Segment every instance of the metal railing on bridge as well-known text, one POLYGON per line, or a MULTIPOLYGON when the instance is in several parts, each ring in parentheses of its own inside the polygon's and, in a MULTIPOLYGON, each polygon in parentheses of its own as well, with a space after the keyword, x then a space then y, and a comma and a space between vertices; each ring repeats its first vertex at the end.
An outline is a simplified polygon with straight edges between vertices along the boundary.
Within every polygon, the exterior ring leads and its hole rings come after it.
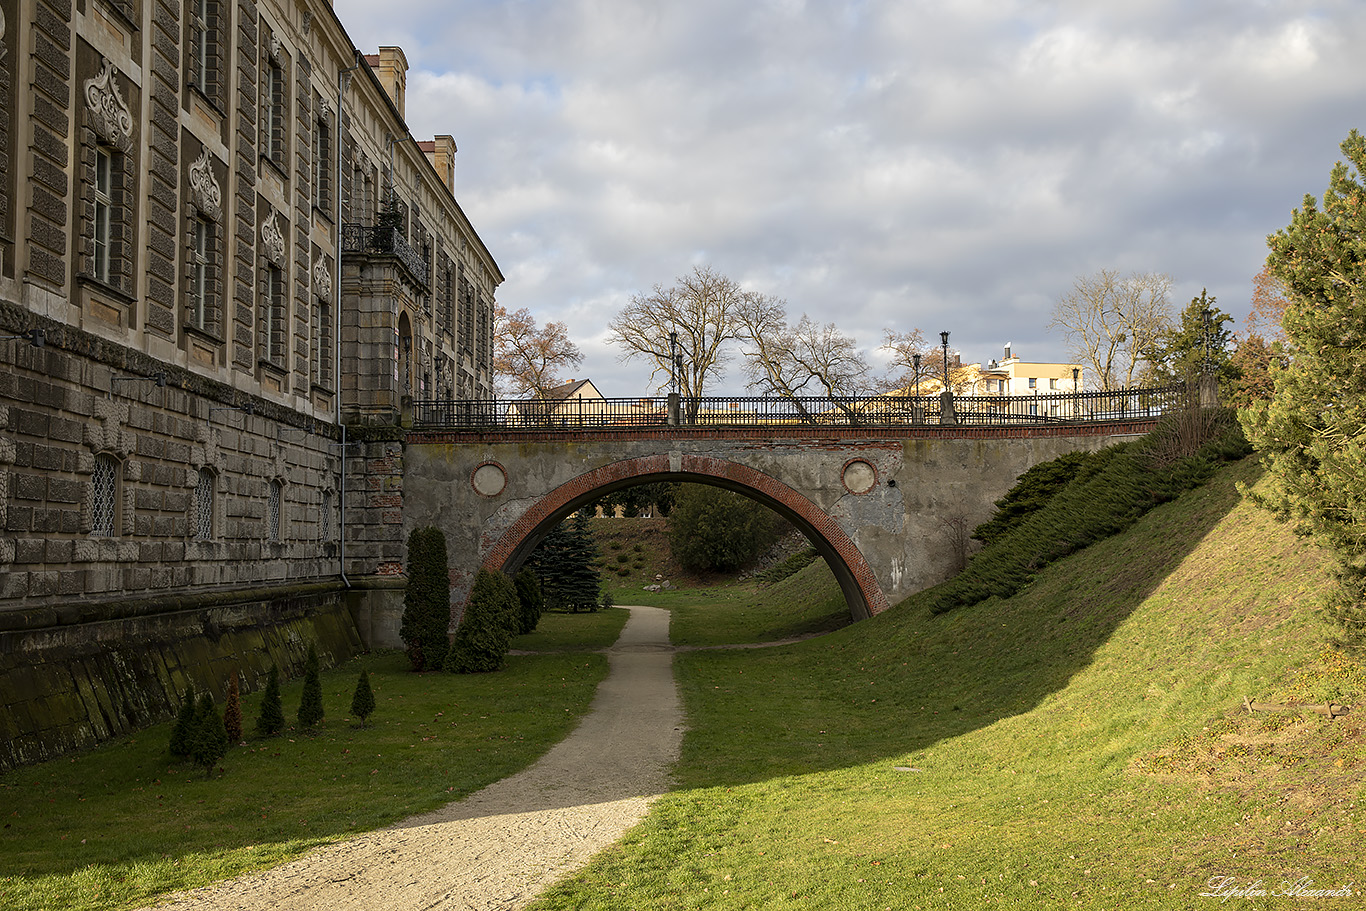
POLYGON ((831 427, 905 427, 935 425, 1036 425, 1070 423, 1104 423, 1151 420, 1187 403, 1188 387, 1180 385, 1080 392, 1054 392, 1024 396, 954 396, 947 414, 940 396, 883 395, 851 397, 652 397, 552 400, 535 398, 511 400, 419 400, 412 403, 413 426, 417 429, 545 432, 551 430, 656 428, 831 427))

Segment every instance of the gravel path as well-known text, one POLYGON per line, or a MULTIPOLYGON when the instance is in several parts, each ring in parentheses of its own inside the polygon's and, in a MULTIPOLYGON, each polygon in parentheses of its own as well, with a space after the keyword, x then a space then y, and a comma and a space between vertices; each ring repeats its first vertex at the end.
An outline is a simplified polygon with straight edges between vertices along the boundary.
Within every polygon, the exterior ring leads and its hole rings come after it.
POLYGON ((173 896, 160 909, 367 911, 371 909, 465 911, 520 908, 564 874, 585 864, 592 855, 608 846, 645 815, 650 801, 668 789, 668 769, 677 758, 682 734, 682 713, 673 677, 668 611, 647 607, 630 607, 631 615, 616 644, 608 651, 610 670, 581 725, 533 766, 444 808, 315 852, 281 867, 173 896))

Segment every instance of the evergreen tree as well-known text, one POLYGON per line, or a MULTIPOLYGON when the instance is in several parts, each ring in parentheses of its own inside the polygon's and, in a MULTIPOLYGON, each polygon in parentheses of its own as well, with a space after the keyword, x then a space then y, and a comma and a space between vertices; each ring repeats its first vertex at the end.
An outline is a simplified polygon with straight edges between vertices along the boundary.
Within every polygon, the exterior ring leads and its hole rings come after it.
POLYGON ((539 621, 544 605, 539 579, 529 567, 521 570, 514 579, 514 583, 518 598, 518 623, 516 631, 519 635, 534 631, 539 621))
POLYGON ((481 569, 476 576, 464 615, 447 655, 445 670, 457 673, 473 673, 499 670, 503 665, 518 607, 515 585, 503 574, 481 569))
POLYGON ((310 644, 307 660, 301 702, 297 715, 300 726, 305 729, 311 729, 323 720, 324 715, 319 670, 319 662, 315 645, 310 644))
POLYGON ((214 766, 225 756, 228 746, 228 739, 223 719, 218 713, 212 695, 206 692, 200 697, 189 739, 190 755, 194 762, 205 769, 207 776, 211 776, 214 766))
POLYGON ((1269 238, 1268 269, 1284 286, 1288 301, 1282 322, 1289 365, 1271 367, 1275 393, 1269 402, 1254 402, 1240 413, 1248 438, 1261 453, 1271 488, 1259 501, 1300 525, 1334 553, 1339 586, 1325 607, 1342 628, 1344 645, 1356 650, 1366 649, 1366 462, 1366 296, 1360 289, 1366 286, 1366 186, 1366 138, 1354 129, 1340 147, 1351 165, 1335 164, 1321 209, 1311 194, 1293 214, 1290 225, 1269 238))
POLYGON ((672 553, 686 569, 721 572, 737 569, 749 563, 777 540, 777 521, 773 513, 741 495, 709 485, 683 484, 679 489, 669 520, 669 539, 672 553))
POLYGON ((190 754, 190 738, 197 710, 197 702, 193 683, 188 683, 169 741, 169 752, 174 756, 187 758, 190 754))
POLYGON ((242 742, 242 719, 238 675, 235 671, 230 678, 225 704, 224 725, 229 745, 242 742))
POLYGON ((262 736, 275 736, 282 732, 285 724, 280 687, 278 666, 272 665, 263 695, 256 727, 257 733, 262 736))
POLYGON ((359 719, 363 728, 368 718, 373 712, 376 706, 375 700, 367 671, 362 669, 355 689, 351 705, 351 714, 359 719))
POLYGON ((1152 380, 1159 383, 1174 382, 1196 382, 1207 367, 1215 373, 1223 399, 1238 377, 1239 371, 1233 362, 1233 333, 1225 324, 1233 323, 1233 317, 1217 308, 1215 298, 1202 289, 1201 295, 1192 299, 1180 315, 1178 324, 1162 331, 1145 355, 1153 371, 1152 380))
POLYGON ((599 555, 596 543, 589 528, 586 511, 580 511, 570 520, 561 523, 547 535, 533 553, 527 564, 536 574, 540 581, 545 610, 593 610, 597 607, 600 578, 596 564, 599 555))
POLYGON ((407 647, 410 662, 415 671, 438 669, 442 667, 449 641, 450 611, 450 587, 445 536, 439 529, 429 526, 412 530, 408 539, 408 582, 405 591, 400 636, 407 647))

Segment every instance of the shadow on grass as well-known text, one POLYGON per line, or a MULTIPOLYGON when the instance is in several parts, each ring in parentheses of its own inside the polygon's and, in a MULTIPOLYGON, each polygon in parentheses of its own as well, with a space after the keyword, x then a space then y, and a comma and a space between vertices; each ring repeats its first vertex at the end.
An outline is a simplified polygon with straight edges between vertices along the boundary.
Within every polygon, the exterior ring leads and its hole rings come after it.
POLYGON ((1030 710, 1067 685, 1124 622, 1241 500, 1234 482, 1254 479, 1259 472, 1251 459, 1221 472, 1203 487, 1153 511, 1132 528, 1041 571, 1028 590, 1008 600, 995 599, 935 616, 927 610, 934 590, 923 592, 873 619, 807 642, 762 652, 695 652, 679 656, 676 667, 691 721, 677 778, 683 787, 733 785, 857 765, 910 753, 1030 710))

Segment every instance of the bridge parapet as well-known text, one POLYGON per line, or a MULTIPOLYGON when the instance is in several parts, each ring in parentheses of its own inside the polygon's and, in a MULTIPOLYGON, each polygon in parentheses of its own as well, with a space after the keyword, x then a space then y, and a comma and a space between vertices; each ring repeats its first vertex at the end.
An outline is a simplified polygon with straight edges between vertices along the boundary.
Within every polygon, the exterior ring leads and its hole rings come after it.
POLYGON ((951 427, 1074 427, 1078 425, 1149 422, 1186 404, 1189 392, 1184 384, 1102 391, 1053 392, 1024 396, 940 396, 886 395, 851 397, 715 397, 685 398, 674 413, 668 397, 489 400, 419 400, 412 403, 414 430, 471 430, 534 434, 557 428, 586 429, 660 428, 688 437, 701 428, 742 428, 795 429, 808 435, 815 430, 840 428, 875 429, 951 427))

